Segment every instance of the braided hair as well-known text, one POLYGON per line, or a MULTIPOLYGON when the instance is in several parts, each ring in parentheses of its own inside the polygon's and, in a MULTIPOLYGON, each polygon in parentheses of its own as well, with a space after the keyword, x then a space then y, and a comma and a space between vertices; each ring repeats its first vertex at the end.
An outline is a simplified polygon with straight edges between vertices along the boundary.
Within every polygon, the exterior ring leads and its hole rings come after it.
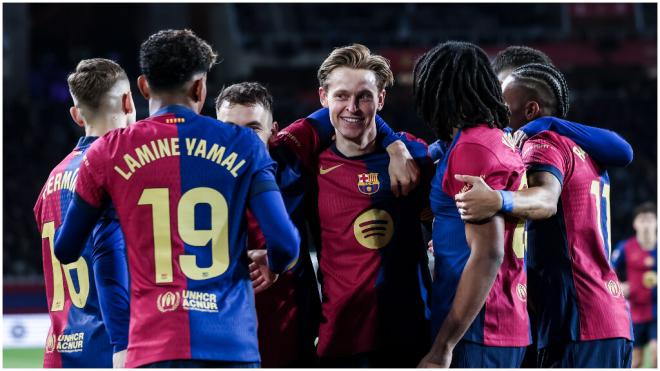
POLYGON ((505 49, 497 53, 492 62, 492 66, 495 73, 498 75, 503 71, 508 70, 512 70, 526 64, 533 63, 538 63, 550 65, 553 65, 552 61, 546 54, 539 50, 526 46, 510 46, 505 49))
POLYGON ((511 75, 517 83, 531 90, 549 111, 549 115, 561 118, 566 118, 569 110, 569 92, 567 84, 561 72, 553 66, 539 63, 531 63, 522 66, 514 70, 511 75))
POLYGON ((444 141, 451 141, 453 128, 468 128, 485 123, 492 127, 502 128, 507 126, 509 111, 503 100, 501 87, 485 52, 474 44, 457 41, 449 41, 438 45, 420 57, 415 64, 413 72, 413 90, 415 105, 418 114, 427 125, 444 141))

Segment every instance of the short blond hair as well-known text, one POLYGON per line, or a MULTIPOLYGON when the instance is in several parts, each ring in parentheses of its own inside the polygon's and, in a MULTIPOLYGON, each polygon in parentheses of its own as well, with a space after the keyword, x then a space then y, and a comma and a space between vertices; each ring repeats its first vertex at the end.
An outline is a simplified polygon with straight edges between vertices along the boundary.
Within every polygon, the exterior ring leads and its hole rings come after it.
POLYGON ((375 55, 365 46, 361 44, 354 44, 334 49, 321 65, 317 73, 319 85, 327 90, 327 81, 328 77, 333 70, 340 67, 346 67, 354 69, 364 69, 373 71, 376 76, 378 89, 382 90, 393 85, 394 81, 394 76, 390 68, 390 64, 389 60, 379 55, 375 55))

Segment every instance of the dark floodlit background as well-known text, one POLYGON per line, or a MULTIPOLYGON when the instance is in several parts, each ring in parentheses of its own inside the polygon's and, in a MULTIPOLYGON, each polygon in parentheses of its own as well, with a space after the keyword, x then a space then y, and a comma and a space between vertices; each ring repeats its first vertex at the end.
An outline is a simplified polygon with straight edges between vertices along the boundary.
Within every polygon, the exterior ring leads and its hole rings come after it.
POLYGON ((611 217, 613 244, 632 233, 631 211, 639 202, 656 200, 657 164, 657 4, 648 4, 214 4, 3 4, 3 138, 4 226, 3 243, 4 313, 47 312, 43 286, 40 239, 31 210, 51 169, 72 149, 82 132, 69 117, 70 98, 65 79, 81 58, 108 57, 122 64, 131 79, 139 119, 148 116, 147 105, 134 85, 139 72, 138 53, 140 43, 156 31, 168 28, 189 28, 209 42, 225 60, 213 69, 208 80, 209 96, 203 113, 214 117, 213 100, 223 85, 251 79, 266 84, 275 96, 275 118, 283 126, 319 108, 315 69, 334 47, 359 42, 390 59, 397 82, 389 91, 382 115, 394 129, 410 131, 430 142, 435 140, 431 131, 422 124, 414 112, 411 101, 410 73, 415 59, 427 49, 450 38, 478 43, 490 56, 509 45, 528 45, 545 51, 565 74, 572 94, 569 119, 614 130, 628 140, 635 150, 635 161, 625 169, 611 169, 611 217))

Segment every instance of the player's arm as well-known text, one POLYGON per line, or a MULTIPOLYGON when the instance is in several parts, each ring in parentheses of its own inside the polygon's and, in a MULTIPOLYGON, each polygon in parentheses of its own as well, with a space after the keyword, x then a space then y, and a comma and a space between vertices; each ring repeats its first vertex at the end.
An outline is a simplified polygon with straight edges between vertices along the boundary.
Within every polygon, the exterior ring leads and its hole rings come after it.
POLYGON ((252 185, 249 206, 258 222, 266 241, 267 257, 267 263, 270 270, 275 273, 282 273, 295 265, 299 254, 300 237, 287 212, 279 190, 276 184, 273 169, 269 167, 261 170, 255 175, 252 185))
MULTIPOLYGON (((312 169, 314 165, 312 159, 316 159, 320 153, 332 143, 335 133, 334 128, 330 120, 329 109, 323 108, 311 114, 306 119, 298 120, 288 126, 279 133, 275 141, 276 145, 283 143, 301 159, 308 169, 312 169)), ((419 169, 399 135, 394 132, 381 117, 377 115, 376 120, 377 139, 379 139, 391 158, 389 169, 392 190, 395 195, 406 195, 417 186, 419 179, 419 169)))
POLYGON ((379 115, 376 115, 377 134, 379 138, 382 138, 382 145, 386 150, 390 158, 388 169, 390 180, 391 190, 396 197, 407 195, 419 185, 420 179, 420 169, 408 147, 410 140, 402 133, 398 134, 393 131, 379 115))
POLYGON ((504 256, 504 218, 499 215, 482 224, 465 224, 466 239, 471 249, 470 254, 458 284, 456 294, 451 308, 441 327, 430 351, 419 365, 423 367, 449 367, 451 360, 453 349, 463 336, 483 306, 492 287, 504 256))
POLYGON ((500 211, 519 218, 537 220, 546 219, 556 214, 558 201, 561 193, 562 187, 557 177, 550 172, 538 171, 527 173, 529 188, 513 192, 507 191, 495 191, 485 183, 481 177, 462 175, 455 175, 456 179, 471 185, 470 191, 455 195, 456 205, 463 220, 471 222, 487 219, 500 211))
POLYGON ((519 131, 523 132, 526 137, 531 137, 544 131, 549 130, 553 131, 572 140, 590 155, 595 160, 600 164, 606 167, 611 166, 627 166, 633 159, 633 150, 629 143, 615 132, 600 128, 580 124, 550 116, 546 116, 533 121, 522 127, 519 131))
POLYGON ((429 156, 433 162, 439 161, 442 157, 443 158, 446 152, 447 148, 446 143, 440 140, 437 140, 437 141, 431 144, 430 144, 428 148, 429 156))
POLYGON ((80 256, 85 245, 86 240, 92 231, 101 213, 101 209, 89 204, 76 193, 75 193, 66 213, 59 231, 59 235, 55 238, 54 253, 58 260, 63 264, 67 264, 75 262, 80 256))
POLYGON ((125 356, 128 340, 130 310, 129 301, 129 277, 124 237, 119 222, 113 209, 106 209, 93 232, 93 271, 95 279, 101 313, 113 348, 113 367, 124 367, 125 356))
POLYGON ((464 220, 481 220, 499 211, 521 218, 530 219, 542 219, 547 218, 555 214, 562 187, 564 176, 571 163, 572 154, 556 133, 546 132, 538 135, 526 143, 523 152, 523 161, 528 168, 527 173, 529 188, 515 192, 501 191, 494 191, 477 179, 473 178, 464 179, 473 185, 473 189, 463 194, 457 194, 455 198, 459 212, 464 220))

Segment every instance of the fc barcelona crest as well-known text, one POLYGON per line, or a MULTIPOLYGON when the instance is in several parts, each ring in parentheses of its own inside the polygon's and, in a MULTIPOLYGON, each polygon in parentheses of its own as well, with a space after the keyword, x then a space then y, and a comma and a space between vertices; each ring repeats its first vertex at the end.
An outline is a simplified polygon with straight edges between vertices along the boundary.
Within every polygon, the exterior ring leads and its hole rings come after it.
POLYGON ((358 190, 362 193, 368 195, 374 194, 379 191, 380 187, 380 183, 378 177, 378 173, 364 173, 358 175, 358 190))

